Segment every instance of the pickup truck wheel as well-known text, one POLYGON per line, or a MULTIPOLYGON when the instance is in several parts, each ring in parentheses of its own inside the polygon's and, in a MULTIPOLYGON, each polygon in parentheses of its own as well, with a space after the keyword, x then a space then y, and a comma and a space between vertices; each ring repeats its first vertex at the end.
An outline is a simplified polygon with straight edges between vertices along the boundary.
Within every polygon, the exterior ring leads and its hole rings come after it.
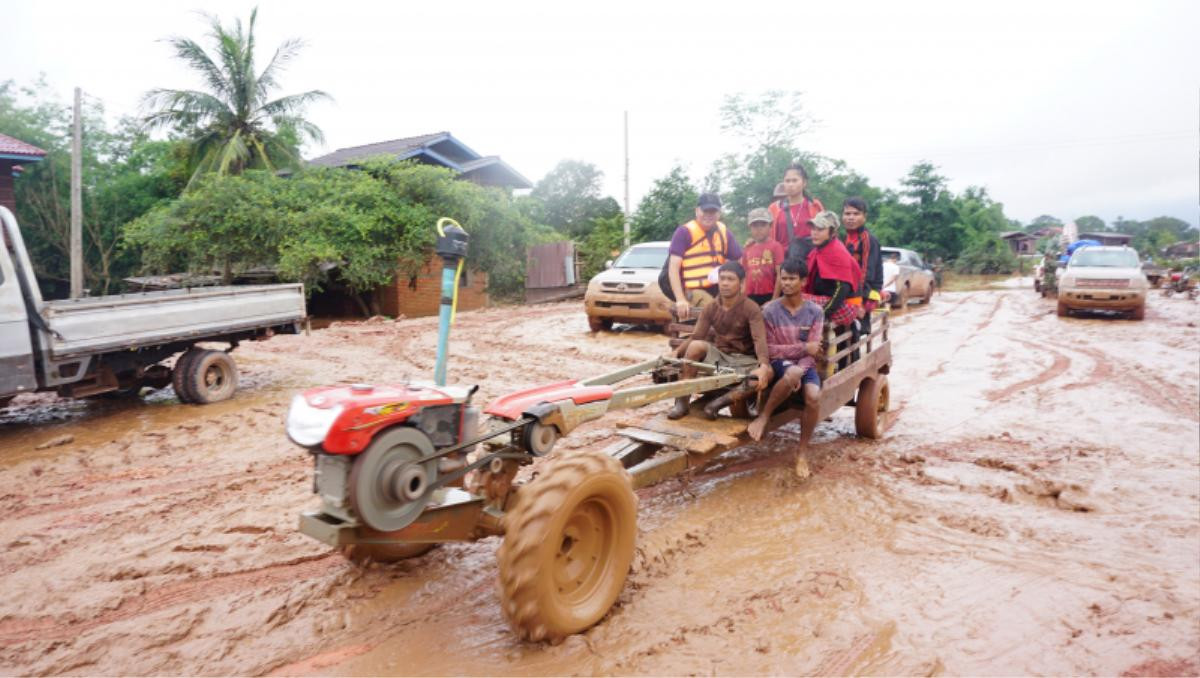
POLYGON ((930 303, 933 297, 935 288, 934 284, 931 282, 928 286, 927 291, 925 295, 919 302, 920 304, 925 305, 930 303))
POLYGON ((190 348, 177 359, 171 374, 171 383, 178 399, 181 403, 192 404, 197 402, 196 397, 190 390, 187 375, 189 374, 191 362, 204 351, 202 349, 190 348))
POLYGON ((355 544, 340 547, 340 551, 348 560, 360 564, 368 562, 391 563, 420 556, 428 552, 439 544, 433 543, 405 543, 401 544, 355 544))
POLYGON ((504 519, 506 537, 497 552, 499 575, 499 595, 504 615, 520 638, 535 641, 554 641, 589 628, 605 616, 622 590, 633 558, 636 533, 636 500, 628 473, 616 459, 599 451, 587 451, 558 459, 547 472, 518 490, 514 506, 504 519))
POLYGON ((1145 316, 1145 308, 1144 304, 1131 311, 1130 315, 1131 319, 1136 320, 1143 320, 1145 316))
POLYGON ((867 378, 860 383, 856 399, 855 422, 856 434, 860 437, 871 439, 879 439, 883 434, 882 413, 887 411, 889 404, 889 389, 886 375, 881 374, 876 378, 867 378))
POLYGON ((909 290, 907 286, 900 290, 896 296, 896 308, 900 310, 906 310, 908 303, 908 294, 909 290))
POLYGON ((1064 302, 1060 301, 1057 304, 1056 312, 1058 317, 1068 317, 1069 313, 1069 309, 1064 302))
POLYGON ((592 316, 588 316, 588 322, 590 330, 594 332, 606 331, 611 330, 614 321, 610 318, 604 318, 592 316))
POLYGON ((226 352, 206 349, 186 364, 185 389, 197 404, 206 404, 229 399, 237 389, 237 370, 233 359, 226 352))

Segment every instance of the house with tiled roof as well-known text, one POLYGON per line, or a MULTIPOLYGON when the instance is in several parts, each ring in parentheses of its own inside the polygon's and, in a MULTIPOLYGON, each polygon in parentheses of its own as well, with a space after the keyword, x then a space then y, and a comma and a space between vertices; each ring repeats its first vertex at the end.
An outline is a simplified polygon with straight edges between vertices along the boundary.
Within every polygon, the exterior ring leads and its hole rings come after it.
POLYGON ((448 168, 456 172, 459 178, 486 186, 493 186, 511 189, 525 189, 533 187, 531 182, 497 156, 482 156, 464 144, 448 132, 440 132, 338 149, 333 152, 310 160, 308 164, 315 167, 336 167, 355 168, 371 157, 388 156, 398 160, 409 160, 448 168))
POLYGON ((0 133, 0 204, 15 212, 14 177, 20 174, 24 164, 39 162, 46 156, 46 151, 7 135, 0 133))

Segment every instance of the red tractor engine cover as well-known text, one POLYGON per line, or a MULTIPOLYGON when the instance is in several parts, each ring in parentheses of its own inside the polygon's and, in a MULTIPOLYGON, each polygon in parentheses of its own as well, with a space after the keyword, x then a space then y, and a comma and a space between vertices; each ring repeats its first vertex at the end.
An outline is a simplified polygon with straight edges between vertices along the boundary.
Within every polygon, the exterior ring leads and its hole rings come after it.
POLYGON ((322 446, 325 451, 334 454, 357 454, 366 449, 376 433, 406 420, 425 407, 465 402, 467 393, 457 394, 460 389, 452 387, 439 387, 412 383, 399 385, 370 386, 364 385, 320 387, 308 390, 302 394, 309 406, 324 409, 342 406, 342 411, 327 434, 322 446))

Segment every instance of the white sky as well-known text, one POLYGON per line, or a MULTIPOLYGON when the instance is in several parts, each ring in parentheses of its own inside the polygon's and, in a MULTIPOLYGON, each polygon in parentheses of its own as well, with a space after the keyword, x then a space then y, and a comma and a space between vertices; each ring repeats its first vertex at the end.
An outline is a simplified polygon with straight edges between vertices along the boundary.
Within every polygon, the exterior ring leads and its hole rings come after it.
MULTIPOLYGON (((534 182, 565 157, 596 163, 605 173, 608 193, 622 200, 622 111, 630 110, 631 204, 678 160, 699 180, 732 141, 719 133, 718 110, 723 94, 771 89, 802 90, 821 127, 801 140, 806 148, 846 161, 878 185, 893 187, 914 163, 926 158, 939 166, 955 190, 981 184, 1023 223, 1045 212, 1066 220, 1086 214, 1143 219, 1165 214, 1197 224, 1200 196, 1200 2, 751 2, 385 2, 325 2, 260 0, 257 35, 262 66, 282 39, 301 36, 309 45, 283 78, 283 93, 323 88, 336 99, 309 112, 327 136, 326 148, 310 148, 309 157, 343 147, 446 129, 482 155, 497 154, 534 182)), ((43 72, 67 102, 75 84, 104 102, 111 116, 137 113, 141 93, 153 87, 185 88, 197 84, 160 39, 179 34, 201 39, 207 27, 193 9, 245 20, 255 3, 228 0, 95 2, 0 0, 0 78, 27 83, 43 72)))

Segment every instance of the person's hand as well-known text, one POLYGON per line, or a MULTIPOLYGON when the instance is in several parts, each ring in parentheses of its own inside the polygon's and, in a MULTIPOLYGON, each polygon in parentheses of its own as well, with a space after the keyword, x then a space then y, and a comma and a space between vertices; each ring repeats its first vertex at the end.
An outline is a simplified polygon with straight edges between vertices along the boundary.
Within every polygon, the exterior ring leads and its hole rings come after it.
POLYGON ((865 314, 865 310, 863 306, 855 306, 856 319, 862 319, 865 314))
POLYGON ((815 358, 821 356, 821 341, 810 341, 805 344, 806 351, 811 356, 815 358))
POLYGON ((690 305, 688 301, 683 299, 676 301, 675 307, 678 320, 682 322, 687 320, 690 316, 690 305))
POLYGON ((753 371, 752 374, 757 377, 756 391, 762 391, 768 387, 772 374, 772 368, 768 365, 761 365, 753 371))

